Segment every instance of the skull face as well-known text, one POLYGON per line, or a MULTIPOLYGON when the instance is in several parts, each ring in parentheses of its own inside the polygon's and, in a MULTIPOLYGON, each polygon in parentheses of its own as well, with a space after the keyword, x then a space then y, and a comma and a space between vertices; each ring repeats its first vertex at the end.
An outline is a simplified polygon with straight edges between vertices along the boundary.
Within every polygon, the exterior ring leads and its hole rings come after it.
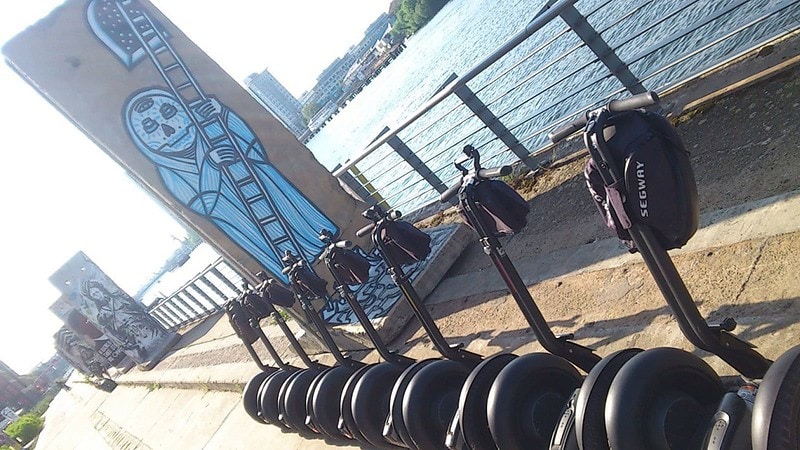
POLYGON ((156 153, 169 154, 176 154, 183 153, 191 149, 195 142, 197 135, 196 127, 183 107, 169 92, 159 89, 152 89, 136 95, 128 104, 125 115, 128 127, 132 135, 140 142, 142 146, 156 153))

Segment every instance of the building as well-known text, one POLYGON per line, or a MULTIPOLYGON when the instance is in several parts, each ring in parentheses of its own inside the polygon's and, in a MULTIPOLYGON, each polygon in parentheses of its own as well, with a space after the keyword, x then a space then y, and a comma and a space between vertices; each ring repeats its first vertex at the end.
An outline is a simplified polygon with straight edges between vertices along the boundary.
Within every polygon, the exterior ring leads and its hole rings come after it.
POLYGON ((348 74, 355 65, 371 52, 376 43, 383 38, 393 18, 390 14, 382 13, 373 23, 369 25, 361 41, 354 45, 342 56, 337 58, 318 76, 316 85, 302 96, 300 103, 304 106, 315 102, 320 108, 313 119, 314 125, 308 125, 313 134, 330 119, 330 117, 338 112, 338 107, 331 108, 330 105, 338 106, 339 100, 349 94, 345 81, 348 74), (324 111, 327 117, 319 116, 324 111))
POLYGON ((244 81, 247 88, 264 107, 274 116, 291 132, 297 137, 303 135, 307 130, 301 111, 301 104, 295 97, 290 94, 280 82, 265 69, 262 73, 249 75, 244 81))
POLYGON ((0 409, 8 407, 14 410, 22 408, 30 408, 34 403, 30 397, 28 386, 24 382, 18 374, 4 363, 0 360, 0 409))

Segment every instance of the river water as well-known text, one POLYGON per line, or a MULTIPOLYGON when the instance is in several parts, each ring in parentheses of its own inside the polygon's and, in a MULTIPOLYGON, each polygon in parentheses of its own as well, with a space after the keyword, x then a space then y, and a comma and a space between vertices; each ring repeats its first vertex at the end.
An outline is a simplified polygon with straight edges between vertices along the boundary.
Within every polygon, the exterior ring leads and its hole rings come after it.
MULTIPOLYGON (((350 157, 360 154, 385 126, 393 128, 425 103, 437 90, 451 73, 463 74, 523 28, 543 6, 543 0, 451 0, 425 27, 407 41, 407 49, 307 144, 318 160, 330 170, 350 157)), ((640 52, 689 24, 740 2, 742 0, 581 0, 574 5, 580 12, 589 16, 589 21, 617 51, 623 61, 629 61, 640 52), (647 33, 632 37, 631 32, 658 21, 664 12, 679 8, 681 13, 647 33), (623 21, 621 26, 608 27, 629 12, 633 12, 632 19, 623 21)), ((657 89, 682 79, 724 56, 735 54, 799 24, 798 1, 752 0, 726 14, 723 18, 700 28, 698 32, 684 36, 657 54, 630 65, 631 71, 641 77, 703 43, 721 36, 783 4, 792 4, 791 8, 747 32, 738 35, 725 44, 686 60, 674 68, 651 76, 644 85, 649 89, 657 89)), ((622 86, 612 77, 566 102, 556 92, 548 93, 550 102, 566 103, 557 111, 563 113, 596 100, 599 92, 610 92, 622 86)), ((513 53, 524 54, 565 27, 564 22, 557 18, 516 49, 513 53)), ((501 79, 478 96, 491 99, 498 93, 510 89, 526 71, 534 71, 544 62, 534 59, 521 68, 522 75, 501 79)), ((474 80, 478 86, 513 62, 511 58, 504 58, 474 80)), ((541 90, 551 78, 571 69, 562 65, 542 74, 536 81, 541 90)), ((579 41, 572 32, 556 43, 549 52, 550 56, 579 41)), ((592 56, 584 49, 565 59, 564 64, 580 65, 592 56)), ((589 67, 567 82, 579 85, 598 71, 589 67)), ((377 172, 393 171, 398 162, 387 161, 377 172)), ((525 89, 517 89, 507 101, 512 102, 527 94, 525 89)), ((543 134, 534 139, 532 149, 544 142, 543 134)), ((424 152, 434 152, 438 149, 434 146, 421 151, 422 160, 426 159, 424 152)), ((521 134, 537 129, 537 123, 531 123, 521 134)), ((444 160, 452 160, 454 154, 441 155, 444 160)), ((505 120, 515 123, 521 119, 512 116, 505 120)))

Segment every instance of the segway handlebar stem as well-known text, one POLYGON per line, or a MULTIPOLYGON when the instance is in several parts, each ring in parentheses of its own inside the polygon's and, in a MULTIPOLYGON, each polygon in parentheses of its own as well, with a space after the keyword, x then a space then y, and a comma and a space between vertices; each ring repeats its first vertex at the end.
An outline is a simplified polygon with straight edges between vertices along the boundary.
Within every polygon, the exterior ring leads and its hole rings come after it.
MULTIPOLYGON (((613 112, 618 112, 651 106, 657 104, 659 100, 657 92, 649 91, 623 99, 612 100, 606 105, 598 109, 613 112)), ((585 127, 591 115, 591 110, 571 122, 560 127, 548 134, 548 138, 554 143, 559 142, 575 132, 579 131, 585 127)))

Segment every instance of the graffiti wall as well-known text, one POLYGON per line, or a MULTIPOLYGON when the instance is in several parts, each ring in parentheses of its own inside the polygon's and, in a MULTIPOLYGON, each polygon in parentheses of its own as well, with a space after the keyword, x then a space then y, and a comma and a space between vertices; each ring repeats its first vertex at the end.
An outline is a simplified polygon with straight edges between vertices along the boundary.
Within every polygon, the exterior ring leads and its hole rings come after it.
POLYGON ((62 298, 88 321, 93 327, 106 336, 129 357, 138 364, 143 364, 161 356, 167 347, 173 343, 176 335, 168 331, 151 316, 147 312, 144 307, 123 291, 98 267, 83 253, 79 252, 50 277, 50 282, 62 292, 62 298))
POLYGON ((251 275, 265 268, 273 278, 287 281, 279 258, 288 250, 311 262, 323 250, 317 234, 323 228, 351 236, 365 223, 359 214, 366 206, 344 193, 338 183, 301 143, 148 1, 69 0, 44 19, 8 42, 2 49, 7 62, 136 179, 239 268, 251 275))
POLYGON ((124 366, 125 354, 121 348, 116 345, 109 337, 89 321, 87 317, 82 314, 76 309, 69 304, 63 295, 50 306, 50 310, 64 322, 66 329, 73 333, 76 337, 94 349, 98 354, 102 358, 108 362, 110 366, 121 368, 124 366))

